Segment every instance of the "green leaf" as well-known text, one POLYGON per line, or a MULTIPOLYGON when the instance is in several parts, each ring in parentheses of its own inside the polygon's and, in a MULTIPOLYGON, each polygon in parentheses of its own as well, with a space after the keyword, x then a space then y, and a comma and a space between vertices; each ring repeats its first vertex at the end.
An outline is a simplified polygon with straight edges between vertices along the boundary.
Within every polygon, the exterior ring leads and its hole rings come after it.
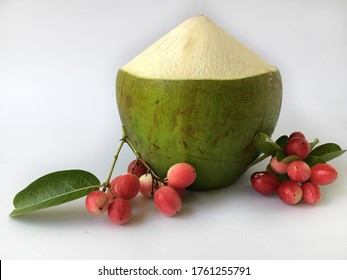
POLYGON ((342 151, 341 150, 340 146, 334 143, 327 143, 319 146, 312 150, 310 154, 313 155, 319 156, 323 155, 327 153, 338 151, 342 151))
POLYGON ((301 160, 300 157, 299 157, 295 155, 291 155, 287 156, 284 151, 280 150, 278 150, 276 156, 276 160, 279 162, 283 162, 290 163, 297 160, 301 160))
POLYGON ((316 164, 321 163, 325 163, 325 162, 321 157, 313 155, 309 155, 304 159, 304 163, 305 162, 311 167, 316 164))
POLYGON ((345 150, 341 150, 339 151, 338 151, 327 153, 321 156, 322 159, 326 162, 331 160, 340 156, 347 151, 345 150))
POLYGON ((282 150, 278 150, 276 154, 276 160, 279 162, 283 160, 286 156, 285 152, 282 150))
POLYGON ((280 148, 284 150, 289 138, 287 135, 284 135, 280 137, 276 140, 276 144, 278 144, 278 146, 282 147, 280 148))
POLYGON ((269 163, 266 167, 266 171, 269 172, 274 173, 272 174, 276 174, 276 173, 271 167, 269 163))
POLYGON ((277 151, 281 149, 281 147, 276 143, 267 135, 264 133, 257 133, 254 138, 254 143, 259 152, 261 152, 268 155, 274 155, 278 152, 277 151))
POLYGON ((324 160, 326 162, 331 160, 343 154, 346 150, 342 150, 339 145, 338 145, 334 143, 327 143, 317 147, 311 151, 310 155, 317 156, 324 160))
POLYGON ((310 147, 311 152, 313 148, 319 143, 319 139, 317 138, 315 138, 314 141, 309 143, 310 147))
POLYGON ((280 161, 283 162, 290 163, 294 161, 301 160, 301 158, 295 155, 291 155, 287 156, 280 161))
POLYGON ((290 180, 290 179, 287 174, 287 173, 283 174, 278 174, 277 176, 280 182, 282 182, 290 180))
POLYGON ((41 209, 50 207, 65 203, 79 198, 84 196, 100 187, 100 181, 92 174, 86 171, 80 170, 65 170, 51 173, 41 177, 33 182, 14 197, 13 203, 15 208, 9 216, 16 216, 41 209))
POLYGON ((260 162, 264 160, 265 159, 271 155, 265 154, 263 154, 257 158, 248 165, 247 169, 254 165, 255 165, 260 162))

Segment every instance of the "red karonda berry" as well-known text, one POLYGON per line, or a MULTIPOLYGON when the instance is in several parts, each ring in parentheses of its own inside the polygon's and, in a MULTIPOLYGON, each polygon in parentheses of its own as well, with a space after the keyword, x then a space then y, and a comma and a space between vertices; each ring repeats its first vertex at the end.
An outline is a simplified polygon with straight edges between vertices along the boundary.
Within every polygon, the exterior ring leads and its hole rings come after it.
POLYGON ((303 201, 307 203, 307 204, 314 205, 318 204, 321 200, 322 196, 320 189, 317 185, 311 182, 306 182, 302 184, 303 196, 303 201))
POLYGON ((128 201, 122 198, 115 198, 110 204, 108 208, 108 215, 110 219, 113 223, 119 224, 123 224, 127 223, 130 219, 132 214, 132 210, 130 205, 128 201))
POLYGON ((297 137, 306 139, 305 135, 301 132, 294 132, 290 134, 289 139, 291 139, 297 137))
POLYGON ((311 167, 311 174, 310 181, 318 185, 327 185, 334 182, 337 178, 338 177, 338 173, 336 169, 331 165, 326 163, 320 163, 311 167))
POLYGON ((115 184, 114 188, 116 193, 117 197, 123 198, 127 200, 133 199, 139 193, 140 187, 140 183, 139 178, 135 175, 130 173, 126 173, 121 176, 120 177, 115 184))
POLYGON ((270 161, 270 166, 272 170, 279 174, 285 174, 287 172, 287 168, 289 164, 288 162, 281 161, 277 161, 276 156, 273 156, 270 161))
POLYGON ((295 137, 293 138, 288 140, 288 141, 285 147, 285 151, 286 155, 295 155, 302 159, 304 159, 309 155, 310 151, 310 146, 307 140, 303 138, 299 137, 295 137))
POLYGON ((147 169, 146 167, 141 160, 132 160, 128 166, 127 171, 128 173, 132 173, 138 177, 138 178, 147 173, 147 169))
POLYGON ((187 163, 177 163, 170 167, 170 168, 167 173, 167 176, 168 184, 173 187, 179 188, 183 188, 187 187, 192 184, 195 180, 196 176, 196 172, 193 166, 187 163))
POLYGON ((168 186, 164 186, 162 187, 161 187, 155 192, 154 197, 154 202, 158 210, 162 213, 168 216, 173 216, 179 213, 181 209, 181 199, 177 192, 170 187, 168 186))
POLYGON ((303 192, 301 186, 297 183, 291 180, 287 180, 280 183, 277 189, 277 192, 280 199, 285 203, 289 205, 297 204, 302 198, 302 196, 303 192))
POLYGON ((85 205, 88 212, 94 215, 98 215, 104 212, 108 209, 109 203, 108 195, 104 192, 100 190, 96 190, 91 192, 86 196, 85 205))
POLYGON ((295 161, 294 161, 289 164, 287 170, 287 174, 290 179, 296 182, 300 182, 301 183, 307 181, 310 177, 311 173, 311 169, 309 165, 306 162, 299 160, 295 161))
POLYGON ((275 192, 278 186, 279 182, 279 180, 276 175, 270 172, 266 171, 262 171, 260 172, 256 172, 251 175, 251 183, 253 188, 258 192, 262 194, 267 195, 271 194, 275 192))

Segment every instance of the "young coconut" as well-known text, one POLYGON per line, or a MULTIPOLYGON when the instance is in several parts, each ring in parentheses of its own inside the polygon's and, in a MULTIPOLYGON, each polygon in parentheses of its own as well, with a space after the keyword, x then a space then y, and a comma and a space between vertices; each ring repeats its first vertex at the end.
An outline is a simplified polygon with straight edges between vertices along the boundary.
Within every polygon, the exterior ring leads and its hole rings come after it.
POLYGON ((282 94, 281 79, 278 69, 266 62, 252 51, 232 37, 205 16, 197 16, 186 20, 141 53, 119 70, 116 81, 117 101, 120 117, 124 125, 129 139, 143 157, 158 175, 164 177, 170 166, 178 162, 187 162, 195 167, 197 177, 190 189, 209 189, 228 186, 244 173, 248 164, 259 155, 252 143, 255 133, 262 132, 271 135, 275 127, 280 111, 282 94))

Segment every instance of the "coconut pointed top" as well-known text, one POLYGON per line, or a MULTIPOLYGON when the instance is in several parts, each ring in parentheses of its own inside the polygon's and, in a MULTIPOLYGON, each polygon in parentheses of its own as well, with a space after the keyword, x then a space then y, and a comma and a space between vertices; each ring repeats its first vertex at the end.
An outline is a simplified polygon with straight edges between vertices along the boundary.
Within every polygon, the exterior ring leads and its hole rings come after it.
POLYGON ((185 79, 212 79, 217 80, 234 79, 238 79, 262 74, 277 70, 274 66, 270 65, 251 50, 238 41, 205 16, 195 16, 185 21, 172 30, 146 49, 127 64, 120 69, 138 77, 153 79, 185 79))

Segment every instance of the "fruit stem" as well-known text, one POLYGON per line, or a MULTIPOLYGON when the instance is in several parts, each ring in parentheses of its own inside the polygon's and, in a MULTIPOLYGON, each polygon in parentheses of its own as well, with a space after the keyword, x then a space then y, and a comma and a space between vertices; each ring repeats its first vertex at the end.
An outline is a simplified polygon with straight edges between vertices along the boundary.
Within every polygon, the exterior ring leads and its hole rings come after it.
POLYGON ((119 140, 121 141, 113 160, 112 165, 107 178, 104 184, 103 185, 107 187, 108 187, 114 170, 117 160, 119 156, 119 154, 125 142, 126 143, 127 141, 125 129, 125 127, 126 126, 122 125, 122 138, 119 140))
POLYGON ((154 178, 158 181, 164 182, 159 176, 155 174, 150 166, 144 161, 139 153, 129 140, 130 139, 126 139, 126 142, 130 148, 134 153, 137 161, 140 160, 146 168, 147 170, 152 176, 154 178))
POLYGON ((133 145, 126 136, 126 142, 135 155, 137 160, 142 157, 140 155, 139 153, 133 145))
POLYGON ((254 165, 262 161, 271 155, 269 154, 262 154, 261 156, 257 158, 252 162, 250 163, 246 169, 248 169, 254 165))
POLYGON ((107 178, 105 182, 102 186, 103 186, 105 190, 109 187, 110 181, 117 161, 121 150, 124 144, 127 143, 130 149, 132 150, 136 157, 136 161, 141 160, 141 161, 147 169, 148 171, 157 181, 163 182, 166 180, 163 180, 153 172, 151 168, 146 162, 142 160, 141 156, 134 146, 129 140, 126 133, 125 126, 123 123, 122 128, 122 138, 119 140, 121 141, 113 160, 112 165, 107 178))
POLYGON ((132 143, 131 143, 126 135, 125 129, 124 125, 123 125, 125 136, 125 141, 133 152, 135 154, 137 162, 139 159, 144 165, 148 171, 152 176, 155 180, 162 182, 164 182, 158 175, 154 173, 152 169, 142 158, 140 154, 136 149, 132 143))

